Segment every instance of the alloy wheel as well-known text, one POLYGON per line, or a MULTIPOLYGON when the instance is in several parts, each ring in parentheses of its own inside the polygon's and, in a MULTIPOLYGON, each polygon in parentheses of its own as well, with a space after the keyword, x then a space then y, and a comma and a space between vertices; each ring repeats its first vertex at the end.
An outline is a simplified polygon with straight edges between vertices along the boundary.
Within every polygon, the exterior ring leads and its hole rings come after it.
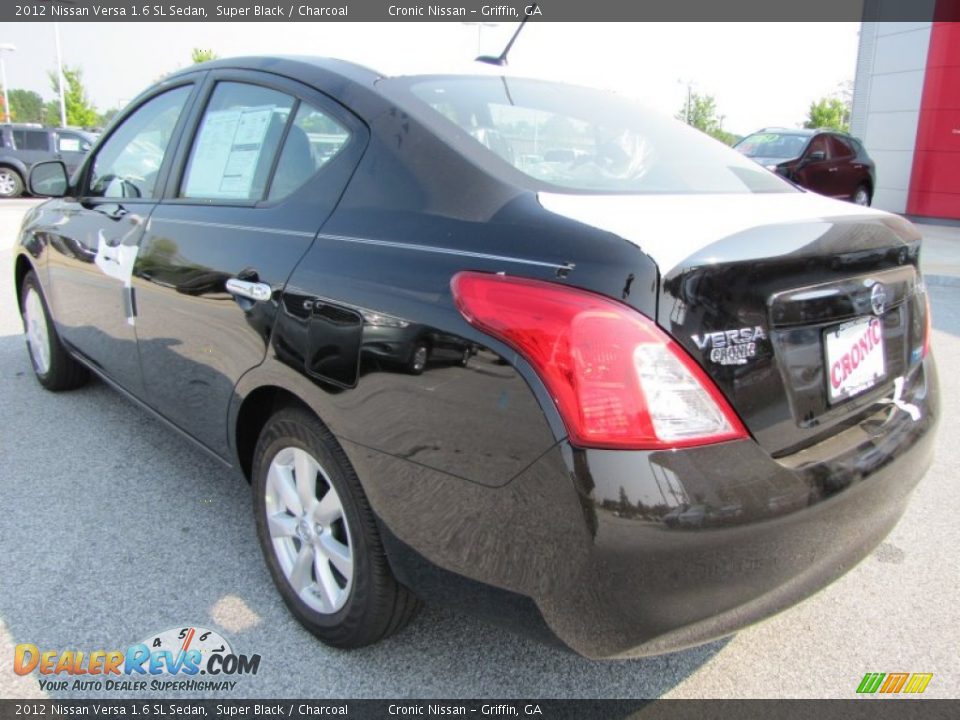
POLYGON ((16 193, 18 186, 17 180, 9 170, 0 169, 0 196, 6 197, 14 195, 16 193))
POLYGON ((269 467, 265 492, 266 519, 274 552, 287 581, 303 602, 312 609, 323 614, 332 614, 343 608, 349 598, 354 572, 353 546, 341 499, 322 466, 309 452, 297 447, 286 447, 277 453, 269 467))
POLYGON ((44 375, 50 370, 50 341, 47 323, 43 304, 38 292, 30 287, 24 301, 23 317, 30 353, 38 374, 44 375))
POLYGON ((422 371, 426 366, 429 352, 427 347, 423 345, 419 345, 414 351, 412 366, 415 371, 422 371))

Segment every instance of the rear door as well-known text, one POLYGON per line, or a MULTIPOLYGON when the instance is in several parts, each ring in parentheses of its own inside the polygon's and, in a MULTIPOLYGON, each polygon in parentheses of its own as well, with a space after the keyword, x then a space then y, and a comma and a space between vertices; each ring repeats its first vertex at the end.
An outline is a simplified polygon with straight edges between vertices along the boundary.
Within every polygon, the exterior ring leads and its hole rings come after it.
POLYGON ((367 142, 367 129, 356 117, 326 96, 296 82, 265 73, 225 70, 210 73, 191 127, 181 146, 163 198, 151 217, 134 270, 139 350, 149 402, 162 414, 222 456, 228 453, 226 422, 228 404, 238 379, 264 359, 283 286, 341 196, 367 142))
POLYGON ((51 145, 51 133, 43 129, 14 129, 12 133, 14 144, 17 151, 17 157, 29 167, 39 162, 50 160, 53 149, 51 145))
POLYGON ((183 81, 142 101, 100 145, 79 181, 75 196, 52 201, 51 212, 63 221, 45 230, 50 246, 48 269, 54 314, 61 336, 116 382, 137 396, 143 396, 135 333, 134 300, 131 290, 131 273, 145 224, 157 202, 175 138, 195 89, 195 83, 183 81))
POLYGON ((856 153, 852 145, 844 139, 835 135, 829 135, 829 142, 831 162, 830 173, 833 177, 832 182, 832 195, 839 198, 851 199, 860 183, 862 171, 855 165, 856 153))

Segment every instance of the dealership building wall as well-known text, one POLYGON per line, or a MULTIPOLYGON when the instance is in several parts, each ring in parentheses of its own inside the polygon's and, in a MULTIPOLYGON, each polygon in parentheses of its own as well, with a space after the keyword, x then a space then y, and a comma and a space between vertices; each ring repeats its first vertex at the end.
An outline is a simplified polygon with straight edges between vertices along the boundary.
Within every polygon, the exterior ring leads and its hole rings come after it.
POLYGON ((877 166, 877 184, 872 205, 886 210, 924 217, 960 220, 960 23, 938 22, 864 22, 861 29, 851 122, 853 135, 861 138, 877 166))

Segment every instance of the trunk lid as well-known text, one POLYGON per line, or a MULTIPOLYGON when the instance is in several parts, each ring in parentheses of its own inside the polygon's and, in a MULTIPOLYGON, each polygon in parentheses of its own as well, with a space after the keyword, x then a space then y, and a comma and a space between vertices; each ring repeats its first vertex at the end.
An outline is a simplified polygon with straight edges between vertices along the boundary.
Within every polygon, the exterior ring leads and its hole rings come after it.
POLYGON ((920 236, 911 224, 896 216, 801 192, 783 195, 634 197, 606 197, 588 213, 589 198, 578 197, 579 220, 611 230, 639 246, 658 262, 661 272, 657 321, 698 361, 722 391, 760 445, 777 457, 793 453, 859 421, 879 400, 892 395, 897 377, 906 379, 921 360, 926 308, 919 262, 920 236))

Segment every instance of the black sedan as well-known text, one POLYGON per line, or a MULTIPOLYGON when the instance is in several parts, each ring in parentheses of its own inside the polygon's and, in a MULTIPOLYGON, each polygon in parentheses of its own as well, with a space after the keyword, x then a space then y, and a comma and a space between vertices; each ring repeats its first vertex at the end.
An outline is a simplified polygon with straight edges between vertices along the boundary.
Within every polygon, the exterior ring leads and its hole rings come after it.
POLYGON ((324 642, 346 649, 372 643, 404 627, 422 600, 451 604, 560 641, 595 658, 659 653, 717 638, 780 611, 823 587, 865 557, 894 526, 931 460, 938 397, 917 231, 902 218, 807 193, 699 133, 604 92, 498 75, 389 77, 334 59, 258 58, 215 61, 168 77, 134 101, 107 130, 71 180, 58 162, 34 167, 30 184, 52 198, 27 214, 15 255, 15 279, 35 375, 49 391, 73 389, 95 374, 241 475, 252 487, 259 537, 272 577, 293 614, 324 642), (429 361, 441 345, 450 362, 429 361))

